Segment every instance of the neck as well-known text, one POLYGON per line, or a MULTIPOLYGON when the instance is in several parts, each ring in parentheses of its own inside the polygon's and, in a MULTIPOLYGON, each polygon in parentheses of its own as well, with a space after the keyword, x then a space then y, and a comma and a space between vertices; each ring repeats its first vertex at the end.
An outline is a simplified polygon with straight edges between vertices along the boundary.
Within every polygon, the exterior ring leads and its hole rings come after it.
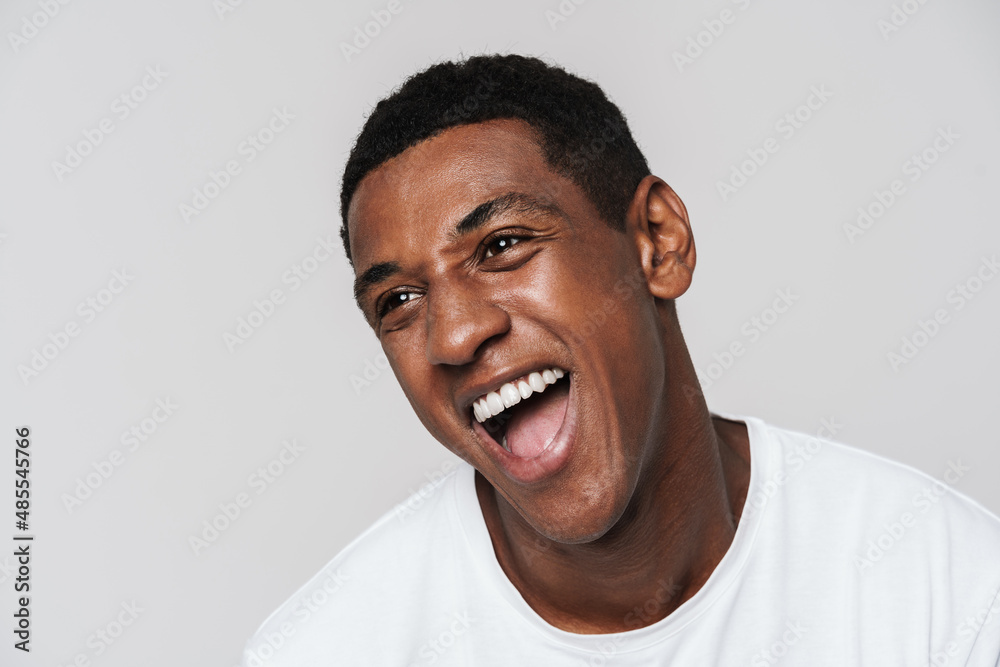
POLYGON ((617 632, 643 627, 661 620, 700 590, 731 545, 747 491, 749 476, 749 451, 745 425, 711 418, 686 348, 682 342, 668 358, 669 377, 663 404, 670 423, 658 430, 659 446, 653 447, 648 462, 624 514, 612 528, 597 540, 582 544, 564 544, 542 537, 477 473, 477 491, 499 564, 530 606, 553 626, 583 635, 617 632))

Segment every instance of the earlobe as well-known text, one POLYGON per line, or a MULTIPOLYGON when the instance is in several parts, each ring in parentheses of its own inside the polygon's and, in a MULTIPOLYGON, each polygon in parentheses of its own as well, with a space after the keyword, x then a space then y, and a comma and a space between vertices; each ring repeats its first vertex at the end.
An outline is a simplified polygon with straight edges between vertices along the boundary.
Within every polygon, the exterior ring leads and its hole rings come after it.
POLYGON ((635 237, 643 270, 651 293, 660 299, 674 299, 682 295, 690 286, 696 259, 696 251, 686 208, 674 191, 661 178, 651 175, 644 178, 637 188, 629 211, 628 222, 635 237))

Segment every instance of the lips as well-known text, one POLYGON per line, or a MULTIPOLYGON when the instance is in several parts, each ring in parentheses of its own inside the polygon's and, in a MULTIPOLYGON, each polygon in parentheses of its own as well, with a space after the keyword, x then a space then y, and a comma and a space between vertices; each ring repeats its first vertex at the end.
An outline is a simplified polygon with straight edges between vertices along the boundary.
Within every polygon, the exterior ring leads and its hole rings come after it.
POLYGON ((525 483, 539 480, 556 472, 568 459, 575 430, 575 411, 571 409, 572 382, 570 374, 557 367, 549 367, 534 371, 501 383, 493 390, 483 394, 472 403, 472 428, 488 445, 488 450, 510 477, 525 483))

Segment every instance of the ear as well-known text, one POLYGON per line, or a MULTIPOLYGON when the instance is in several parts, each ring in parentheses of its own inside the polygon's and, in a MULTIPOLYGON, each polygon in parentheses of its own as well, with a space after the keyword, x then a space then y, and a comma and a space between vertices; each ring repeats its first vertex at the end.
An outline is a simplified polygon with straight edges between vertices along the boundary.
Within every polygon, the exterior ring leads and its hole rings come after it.
POLYGON ((675 299, 683 294, 690 286, 696 259, 696 250, 685 206, 673 190, 660 178, 650 175, 642 180, 636 190, 626 220, 629 232, 634 236, 640 257, 642 269, 652 294, 659 299, 675 299))

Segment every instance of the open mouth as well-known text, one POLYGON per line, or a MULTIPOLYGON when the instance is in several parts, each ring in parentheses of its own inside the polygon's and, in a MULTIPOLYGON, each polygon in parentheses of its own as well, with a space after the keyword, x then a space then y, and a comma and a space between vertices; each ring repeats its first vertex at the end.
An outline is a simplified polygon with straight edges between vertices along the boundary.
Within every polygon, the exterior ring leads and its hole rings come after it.
POLYGON ((545 451, 557 434, 565 418, 569 397, 570 375, 557 366, 533 372, 509 382, 475 400, 472 406, 475 419, 496 442, 507 451, 515 456, 526 459, 535 458, 545 451))

